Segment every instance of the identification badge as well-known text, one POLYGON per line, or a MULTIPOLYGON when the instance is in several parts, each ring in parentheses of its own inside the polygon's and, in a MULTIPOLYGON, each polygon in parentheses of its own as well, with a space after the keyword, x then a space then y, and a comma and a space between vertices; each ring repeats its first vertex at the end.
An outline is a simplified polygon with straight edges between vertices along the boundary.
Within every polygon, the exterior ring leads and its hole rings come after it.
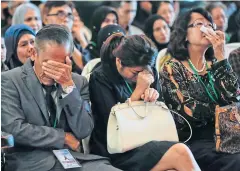
POLYGON ((69 151, 68 149, 62 149, 60 150, 53 150, 54 155, 55 155, 64 168, 65 169, 75 168, 82 167, 72 155, 69 151))

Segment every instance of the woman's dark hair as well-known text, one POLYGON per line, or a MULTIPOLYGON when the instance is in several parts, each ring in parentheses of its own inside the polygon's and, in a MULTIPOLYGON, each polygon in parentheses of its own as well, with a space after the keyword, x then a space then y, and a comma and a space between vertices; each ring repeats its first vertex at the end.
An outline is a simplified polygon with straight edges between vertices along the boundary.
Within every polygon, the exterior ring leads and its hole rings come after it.
POLYGON ((116 33, 116 34, 111 35, 104 43, 101 49, 101 53, 100 54, 103 67, 110 67, 112 72, 117 72, 116 65, 116 57, 120 58, 121 60, 121 64, 124 66, 128 67, 143 66, 143 67, 148 66, 152 66, 154 65, 157 54, 157 50, 154 44, 147 36, 143 35, 136 35, 128 36, 124 37, 124 34, 120 33, 116 33))
MULTIPOLYGON (((189 55, 187 46, 188 44, 188 42, 186 41, 188 26, 191 19, 192 12, 193 13, 198 13, 204 16, 207 20, 213 24, 213 21, 211 16, 207 11, 202 8, 196 8, 188 11, 184 14, 178 17, 175 21, 173 26, 173 30, 170 37, 170 41, 168 47, 168 51, 171 55, 173 57, 177 59, 182 61, 183 60, 189 59, 189 55)), ((205 54, 206 58, 206 59, 210 60, 214 58, 214 52, 212 47, 209 47, 205 54)))
POLYGON ((121 62, 122 65, 127 67, 144 66, 152 66, 154 65, 157 54, 157 49, 153 42, 145 35, 133 35, 131 36, 127 36, 123 39, 122 40, 119 46, 113 51, 113 55, 116 57, 120 58, 121 62))
POLYGON ((69 6, 71 9, 72 11, 74 7, 75 9, 75 6, 73 2, 69 1, 47 1, 44 6, 44 9, 47 14, 48 14, 51 9, 55 7, 61 7, 65 5, 69 6))
POLYGON ((119 25, 111 24, 112 25, 108 25, 100 29, 99 33, 98 34, 97 43, 97 47, 99 50, 100 53, 100 50, 103 44, 107 39, 109 37, 113 34, 121 32, 122 33, 124 34, 122 35, 126 35, 126 33, 124 29, 119 25))
POLYGON ((98 8, 94 11, 94 12, 92 16, 91 25, 92 37, 91 41, 95 43, 97 43, 97 38, 99 30, 100 32, 101 26, 101 25, 105 19, 107 15, 111 13, 115 15, 117 20, 117 24, 118 22, 118 15, 114 8, 113 8, 106 6, 102 6, 98 8))
POLYGON ((173 2, 169 0, 170 1, 153 1, 152 4, 152 14, 156 14, 157 13, 159 9, 163 2, 164 3, 168 3, 172 5, 173 7, 173 2))
POLYGON ((170 28, 166 21, 162 16, 155 14, 153 15, 152 15, 149 17, 148 18, 145 22, 144 29, 144 33, 154 42, 158 49, 158 51, 162 50, 162 49, 167 47, 168 42, 166 43, 161 44, 158 42, 157 41, 154 36, 153 32, 154 32, 153 28, 154 24, 157 20, 162 20, 168 25, 169 29, 170 29, 170 28), (163 44, 165 45, 164 47, 163 44))
POLYGON ((118 47, 118 46, 123 38, 124 38, 124 34, 120 32, 119 33, 113 34, 109 37, 107 39, 103 44, 101 48, 100 54, 101 60, 101 61, 103 68, 111 68, 109 69, 116 73, 117 72, 116 65, 116 58, 112 53, 115 48, 118 47))
POLYGON ((165 19, 161 16, 156 14, 153 14, 155 15, 151 15, 150 18, 149 16, 145 22, 144 32, 148 37, 152 39, 153 38, 155 38, 150 36, 153 36, 153 27, 154 23, 158 20, 162 20, 167 23, 165 19))

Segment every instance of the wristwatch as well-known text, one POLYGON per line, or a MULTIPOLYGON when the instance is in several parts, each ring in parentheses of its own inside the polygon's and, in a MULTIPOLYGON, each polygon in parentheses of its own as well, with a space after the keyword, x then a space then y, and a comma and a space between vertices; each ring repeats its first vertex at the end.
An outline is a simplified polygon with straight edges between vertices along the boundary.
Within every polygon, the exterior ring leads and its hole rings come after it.
POLYGON ((73 90, 75 88, 76 88, 75 84, 70 86, 64 87, 62 87, 64 93, 66 94, 70 94, 73 90))

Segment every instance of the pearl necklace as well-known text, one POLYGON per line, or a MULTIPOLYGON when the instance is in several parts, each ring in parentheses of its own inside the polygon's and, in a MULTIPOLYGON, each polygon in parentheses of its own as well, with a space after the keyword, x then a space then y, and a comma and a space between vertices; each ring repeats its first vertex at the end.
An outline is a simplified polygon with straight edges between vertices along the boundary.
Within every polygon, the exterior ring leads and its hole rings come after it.
POLYGON ((204 62, 202 69, 198 70, 191 61, 192 60, 188 59, 189 62, 194 69, 199 73, 203 72, 206 66, 206 59, 204 62))

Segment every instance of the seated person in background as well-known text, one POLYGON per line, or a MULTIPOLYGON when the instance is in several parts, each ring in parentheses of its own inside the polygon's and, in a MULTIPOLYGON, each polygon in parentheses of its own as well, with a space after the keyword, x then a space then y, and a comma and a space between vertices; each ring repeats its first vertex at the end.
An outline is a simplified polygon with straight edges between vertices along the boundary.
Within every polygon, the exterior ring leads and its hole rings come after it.
POLYGON ((228 24, 227 32, 231 35, 232 35, 229 43, 240 42, 240 23, 239 25, 240 21, 240 1, 232 1, 235 3, 236 7, 236 11, 234 11, 234 13, 229 17, 228 24))
POLYGON ((172 1, 170 0, 166 1, 156 1, 152 2, 153 6, 152 4, 152 14, 156 14, 162 16, 166 21, 168 25, 172 28, 173 22, 174 24, 175 16, 174 5, 172 1))
MULTIPOLYGON (((103 44, 106 40, 109 37, 113 34, 121 32, 121 33, 125 35, 125 30, 119 25, 112 24, 104 27, 99 31, 98 35, 98 39, 97 43, 99 47, 102 47, 103 44)), ((90 75, 97 67, 101 65, 101 60, 99 57, 88 62, 85 66, 82 72, 82 76, 85 76, 89 81, 90 75)))
MULTIPOLYGON (((162 50, 167 48, 170 38, 170 28, 164 18, 156 14, 151 16, 146 20, 144 31, 147 36, 154 42, 159 52, 162 50)), ((163 64, 171 58, 166 52, 166 49, 162 57, 157 57, 156 62, 156 67, 157 71, 159 71, 163 64), (162 59, 159 59, 160 58, 162 59)))
MULTIPOLYGON (((6 2, 9 4, 7 6, 8 8, 2 11, 4 13, 5 17, 5 24, 6 24, 5 26, 1 28, 1 31, 4 35, 6 31, 12 24, 12 18, 14 14, 17 7, 22 4, 25 3, 29 2, 31 0, 18 0, 16 1, 10 1, 6 2)), ((2 3, 1 4, 2 6, 2 3)))
MULTIPOLYGON (((73 16, 73 11, 74 5, 72 2, 66 1, 47 1, 44 6, 44 11, 45 9, 46 14, 44 18, 44 24, 46 25, 51 24, 55 24, 62 25, 66 27, 71 31, 72 31, 74 17, 73 16)), ((73 67, 73 72, 75 72, 79 74, 81 74, 83 68, 86 63, 90 60, 90 56, 89 51, 82 47, 86 47, 86 40, 83 34, 80 34, 80 36, 78 36, 78 42, 80 42, 80 44, 75 43, 74 46, 74 51, 72 55, 73 67)))
POLYGON ((237 43, 238 42, 239 44, 240 40, 240 23, 239 25, 240 21, 240 8, 239 10, 240 6, 240 1, 237 1, 239 2, 235 2, 239 4, 238 7, 239 5, 238 10, 238 12, 235 17, 235 19, 236 25, 235 23, 236 30, 232 32, 231 36, 232 35, 229 43, 233 43, 235 42, 237 43))
MULTIPOLYGON (((79 38, 77 37, 83 36, 79 34, 83 34, 85 38, 86 42, 84 42, 84 47, 82 48, 86 48, 86 45, 87 47, 89 41, 90 41, 92 35, 91 34, 90 28, 89 30, 84 24, 79 15, 77 10, 75 9, 77 8, 73 8, 73 14, 74 18, 72 30, 72 34, 76 42, 79 38)), ((80 43, 79 41, 78 43, 80 43)))
MULTIPOLYGON (((206 10, 212 15, 213 21, 216 25, 217 27, 216 29, 221 31, 224 32, 227 30, 228 23, 228 19, 226 15, 226 11, 227 7, 221 2, 210 2, 209 5, 206 6, 206 10)), ((226 33, 225 34, 226 42, 227 44, 230 40, 230 35, 226 33)))
POLYGON ((160 16, 155 14, 155 15, 150 16, 146 21, 144 31, 147 36, 154 42, 158 50, 158 52, 165 48, 167 48, 168 42, 169 44, 170 36, 170 29, 167 23, 164 18, 160 16))
POLYGON ((30 59, 21 67, 2 73, 2 79, 1 90, 2 94, 1 99, 2 123, 1 127, 3 131, 12 134, 15 140, 15 146, 6 155, 7 164, 6 171, 14 171, 15 169, 21 171, 27 170, 42 171, 63 171, 64 169, 60 163, 54 156, 52 150, 65 148, 69 149, 74 157, 80 161, 82 168, 71 169, 74 171, 83 170, 99 171, 118 170, 109 165, 107 158, 93 155, 84 155, 80 152, 82 148, 80 143, 82 139, 90 135, 93 128, 93 121, 89 104, 88 82, 85 78, 71 72, 72 67, 70 57, 74 48, 72 35, 64 26, 54 25, 48 25, 41 29, 37 34, 34 48, 30 48, 32 62, 30 59))
POLYGON ((16 25, 9 27, 5 34, 5 36, 4 38, 7 52, 6 55, 6 60, 5 62, 7 66, 9 69, 10 70, 17 67, 21 66, 26 62, 29 57, 30 59, 30 49, 33 48, 34 44, 35 37, 35 33, 29 26, 22 24, 18 24, 20 25, 16 25))
POLYGON ((91 22, 91 26, 92 36, 91 40, 86 49, 88 49, 90 53, 91 57, 91 59, 100 58, 100 52, 101 46, 98 45, 98 34, 101 28, 105 27, 105 26, 113 24, 117 25, 119 21, 117 13, 113 8, 106 6, 99 6, 94 12, 92 16, 91 22))
POLYGON ((145 171, 149 170, 154 171, 173 169, 180 171, 193 170, 197 171, 199 168, 192 155, 189 149, 183 144, 175 142, 161 141, 163 142, 152 141, 138 148, 119 154, 109 154, 107 150, 107 128, 108 120, 111 108, 119 102, 124 103, 129 98, 133 101, 143 100, 153 102, 157 100, 162 100, 162 95, 159 96, 160 91, 160 87, 156 69, 153 67, 157 53, 157 50, 152 41, 144 35, 136 35, 124 37, 123 33, 117 33, 110 36, 104 43, 101 49, 101 65, 91 74, 89 83, 90 97, 94 120, 96 125, 91 138, 90 143, 91 153, 110 157, 114 166, 123 170, 134 171, 145 171))
POLYGON ((118 14, 119 20, 119 25, 121 25, 125 30, 127 35, 135 35, 144 34, 142 30, 139 28, 133 25, 132 24, 133 21, 136 15, 137 9, 137 1, 133 0, 131 1, 117 1, 112 3, 112 7, 113 5, 116 9, 118 14))
POLYGON ((20 24, 24 24, 27 25, 32 28, 35 33, 37 33, 42 27, 42 23, 41 14, 39 8, 35 5, 31 3, 25 3, 17 7, 15 12, 14 13, 12 21, 12 25, 20 24))
MULTIPOLYGON (((214 124, 215 122, 215 109, 216 105, 224 106, 236 101, 238 86, 236 76, 232 70, 228 62, 224 57, 224 53, 225 37, 223 31, 214 31, 214 26, 213 21, 208 12, 201 8, 197 8, 188 11, 177 19, 173 28, 168 49, 173 59, 165 63, 161 77, 162 88, 165 101, 169 108, 174 110, 186 118, 190 122, 193 132, 192 138, 187 142, 201 169, 205 171, 239 171, 240 154, 232 154, 218 153, 215 149, 216 145, 214 140, 215 130, 214 124), (203 25, 208 28, 211 32, 204 33, 199 29, 203 25)), ((179 117, 175 117, 175 122, 177 126, 180 140, 184 140, 188 137, 190 133, 188 125, 179 117)))
POLYGON ((144 30, 144 25, 147 18, 152 15, 152 1, 149 1, 145 0, 143 1, 137 1, 137 7, 136 18, 135 16, 134 20, 132 24, 137 27, 143 30, 144 30))
POLYGON ((230 63, 233 70, 237 76, 238 78, 238 82, 240 86, 240 47, 231 52, 228 58, 229 63, 230 63))
POLYGON ((4 38, 3 36, 5 35, 1 34, 1 72, 7 71, 8 69, 8 68, 4 62, 5 62, 6 58, 6 48, 4 38))

